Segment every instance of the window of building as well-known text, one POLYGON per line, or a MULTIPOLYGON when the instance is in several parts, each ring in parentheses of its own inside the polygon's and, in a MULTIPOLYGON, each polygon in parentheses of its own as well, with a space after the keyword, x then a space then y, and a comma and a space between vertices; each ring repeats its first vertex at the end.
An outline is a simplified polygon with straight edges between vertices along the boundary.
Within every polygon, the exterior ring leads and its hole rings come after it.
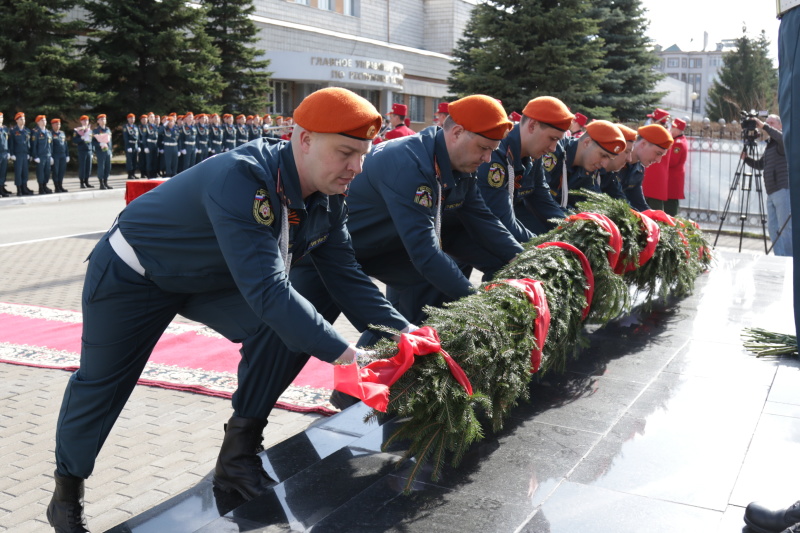
POLYGON ((686 68, 687 66, 687 58, 682 58, 681 61, 681 66, 682 68, 686 68))
POLYGON ((360 17, 360 0, 343 0, 343 14, 349 16, 360 17))
POLYGON ((686 73, 681 73, 680 77, 681 81, 686 82, 687 80, 686 73))
POLYGON ((667 61, 667 67, 677 68, 680 64, 678 58, 668 58, 667 61))
POLYGON ((412 122, 425 122, 425 111, 424 106, 425 102, 425 98, 422 96, 411 95, 409 102, 409 117, 412 122))
POLYGON ((694 92, 701 93, 702 81, 702 74, 689 74, 688 77, 687 82, 691 85, 694 92))
POLYGON ((303 5, 309 5, 309 0, 293 0, 294 2, 295 3, 303 5))
POLYGON ((271 114, 283 116, 291 114, 293 110, 291 98, 290 82, 282 81, 272 81, 271 84, 273 91, 271 97, 273 103, 270 109, 271 114))
POLYGON ((380 91, 376 90, 362 89, 356 89, 353 91, 367 100, 374 105, 376 109, 380 109, 380 91))
POLYGON ((328 10, 334 10, 335 8, 335 0, 318 0, 318 7, 319 9, 328 10))
POLYGON ((392 103, 401 104, 405 104, 404 96, 403 94, 398 92, 394 92, 392 96, 392 103))
POLYGON ((700 58, 689 59, 689 68, 702 68, 702 59, 700 58))

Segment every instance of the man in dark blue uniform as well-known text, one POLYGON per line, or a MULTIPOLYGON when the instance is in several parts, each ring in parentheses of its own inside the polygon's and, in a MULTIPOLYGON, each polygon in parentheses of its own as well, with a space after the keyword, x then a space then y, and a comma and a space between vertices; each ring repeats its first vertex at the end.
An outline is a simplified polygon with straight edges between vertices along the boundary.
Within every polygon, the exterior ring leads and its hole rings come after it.
POLYGON ((140 131, 135 122, 136 117, 134 113, 129 113, 126 118, 127 122, 122 128, 123 138, 123 148, 125 151, 126 163, 127 179, 136 179, 137 160, 140 150, 140 131))
POLYGON ((2 112, 0 112, 0 196, 7 197, 11 195, 10 191, 7 190, 5 184, 7 178, 8 162, 10 155, 8 148, 8 144, 9 132, 8 128, 3 125, 4 118, 2 112))
POLYGON ((233 114, 223 114, 223 152, 233 150, 237 145, 237 129, 233 122, 233 114))
POLYGON ((478 187, 483 198, 489 208, 520 243, 526 242, 535 234, 546 231, 546 221, 552 218, 563 218, 564 212, 554 199, 544 178, 539 159, 546 153, 554 151, 558 142, 562 140, 574 117, 564 103, 554 97, 544 96, 530 100, 524 109, 520 120, 493 153, 491 162, 481 165, 478 170, 478 187))
MULTIPOLYGON (((358 260, 366 273, 387 284, 387 298, 412 324, 424 321, 423 305, 436 305, 468 295, 474 289, 457 262, 473 266, 489 276, 521 252, 523 248, 486 206, 477 189, 475 172, 481 163, 490 161, 493 152, 512 127, 505 111, 495 99, 482 95, 472 95, 449 104, 450 115, 442 128, 429 127, 418 134, 378 145, 365 161, 363 173, 356 178, 348 196, 350 215, 348 225, 358 260), (487 251, 480 258, 473 255, 475 243, 487 251)), ((366 345, 375 338, 368 334, 360 341, 366 345)))
POLYGON ((18 112, 15 116, 16 125, 9 131, 9 144, 10 160, 14 162, 15 178, 15 184, 17 191, 17 196, 30 195, 34 194, 27 186, 29 167, 28 167, 31 145, 31 131, 25 127, 26 120, 23 112, 18 112))
POLYGON ((144 114, 139 116, 140 120, 138 127, 139 133, 139 151, 137 155, 137 166, 141 178, 145 180, 148 176, 147 165, 147 154, 145 150, 147 147, 147 131, 148 115, 144 114))
POLYGON ((573 194, 569 191, 583 188, 599 190, 597 171, 605 168, 611 160, 626 149, 626 141, 620 130, 610 122, 602 120, 596 120, 585 127, 585 132, 581 137, 565 139, 559 142, 556 150, 543 156, 542 162, 551 191, 557 202, 564 208, 573 207, 576 203, 584 198, 573 194))
POLYGON ((196 139, 197 131, 194 122, 194 116, 192 112, 188 112, 184 117, 184 122, 179 131, 179 148, 181 155, 181 171, 188 169, 195 165, 196 159, 196 139))
POLYGON ((159 130, 156 124, 156 115, 152 112, 148 114, 146 126, 146 132, 144 138, 144 147, 143 151, 145 155, 146 165, 146 176, 151 179, 156 177, 159 169, 158 163, 159 159, 159 130))
POLYGON ((31 156, 36 164, 36 170, 38 189, 39 195, 50 194, 54 192, 46 185, 50 178, 51 170, 52 146, 52 135, 50 131, 46 129, 47 120, 45 115, 38 115, 35 120, 36 126, 31 132, 31 156))
POLYGON ((95 188, 89 182, 89 177, 91 173, 93 148, 92 139, 92 131, 89 125, 89 117, 83 114, 80 118, 80 126, 74 130, 73 139, 77 147, 78 167, 78 175, 81 189, 86 188, 95 188))
POLYGON ((643 192, 644 169, 654 163, 659 162, 667 152, 672 144, 673 140, 668 130, 659 124, 652 124, 638 128, 637 137, 633 145, 630 162, 618 172, 618 179, 623 192, 632 208, 638 211, 644 211, 650 209, 643 192))
POLYGON ((83 532, 83 480, 92 473, 96 456, 128 398, 156 342, 177 313, 208 325, 234 342, 242 342, 237 391, 233 395, 234 414, 228 422, 214 475, 215 486, 251 499, 276 483, 265 472, 256 451, 273 405, 312 355, 326 362, 351 363, 360 352, 332 328, 288 279, 290 265, 308 254, 337 303, 355 317, 401 330, 409 327, 357 265, 346 225, 345 191, 358 172, 380 124, 380 113, 366 100, 345 89, 331 88, 312 93, 295 111, 297 123, 291 142, 258 140, 189 169, 128 205, 91 254, 84 288, 81 368, 70 378, 59 415, 56 439, 56 489, 47 512, 50 525, 83 532))
POLYGON ((199 163, 208 157, 209 153, 210 132, 209 123, 209 119, 207 114, 199 114, 196 118, 196 158, 195 163, 199 163))
POLYGON ((65 133, 61 129, 61 121, 58 117, 51 120, 52 136, 52 153, 53 163, 51 171, 55 192, 69 192, 63 186, 63 181, 66 169, 66 165, 69 161, 69 155, 67 142, 65 133))
POLYGON ((106 125, 107 118, 105 114, 99 114, 97 117, 97 127, 92 132, 92 139, 93 147, 97 161, 97 174, 100 185, 100 189, 112 189, 113 187, 108 184, 108 179, 110 175, 112 148, 111 130, 106 125))
POLYGON ((160 152, 163 156, 165 177, 170 178, 177 174, 178 170, 179 146, 179 132, 174 123, 176 117, 171 114, 167 118, 166 122, 162 126, 159 133, 160 152))
POLYGON ((247 117, 241 114, 236 117, 236 145, 237 147, 249 142, 249 128, 246 123, 247 117))

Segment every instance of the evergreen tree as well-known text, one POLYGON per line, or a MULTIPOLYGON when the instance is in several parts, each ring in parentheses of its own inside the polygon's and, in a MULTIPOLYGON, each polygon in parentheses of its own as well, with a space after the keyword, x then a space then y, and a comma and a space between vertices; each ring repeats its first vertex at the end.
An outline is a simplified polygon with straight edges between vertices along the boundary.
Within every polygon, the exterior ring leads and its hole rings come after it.
POLYGON ((248 17, 254 10, 252 0, 205 0, 204 4, 208 10, 208 21, 206 29, 214 47, 219 51, 221 62, 217 70, 226 84, 219 97, 214 100, 215 104, 233 113, 263 113, 267 111, 270 90, 269 83, 268 61, 255 59, 264 52, 255 48, 257 29, 254 23, 248 17))
MULTIPOLYGON (((35 114, 44 114, 51 118, 58 117, 65 119, 80 115, 83 109, 95 104, 97 96, 91 89, 96 78, 97 63, 90 58, 80 55, 74 43, 80 23, 64 21, 64 14, 74 7, 76 0, 6 0, 2 2, 3 23, 0 27, 0 56, 2 63, 0 70, 0 109, 13 118, 15 111, 27 111, 28 115, 35 114)), ((32 122, 33 116, 27 119, 32 122)))
POLYGON ((557 96, 574 110, 596 118, 610 118, 611 107, 597 104, 601 81, 610 73, 603 65, 603 39, 598 37, 598 21, 590 16, 590 0, 499 0, 491 3, 480 3, 474 8, 463 38, 459 40, 449 81, 451 93, 461 96, 476 93, 488 94, 502 100, 507 110, 521 110, 530 98, 543 95, 557 96))
POLYGON ((603 38, 605 51, 604 66, 608 69, 608 73, 600 82, 600 92, 595 99, 598 106, 610 107, 615 118, 622 121, 638 121, 657 106, 663 94, 654 92, 655 85, 663 76, 652 68, 659 63, 659 59, 652 50, 650 39, 645 34, 649 21, 645 18, 641 0, 593 0, 595 6, 594 17, 600 21, 599 37, 603 38))
POLYGON ((135 2, 120 0, 82 0, 90 15, 90 32, 86 49, 90 55, 99 59, 105 80, 102 85, 102 99, 98 108, 108 114, 111 123, 121 122, 128 112, 217 112, 221 110, 213 104, 225 85, 216 69, 221 60, 204 29, 206 10, 195 5, 189 5, 183 0, 142 0, 135 2))
POLYGON ((740 111, 761 110, 772 110, 777 112, 777 71, 768 55, 769 42, 763 30, 758 39, 751 39, 745 34, 747 28, 743 28, 743 35, 736 41, 737 49, 724 55, 724 66, 720 69, 718 79, 714 81, 708 92, 707 112, 710 119, 714 121, 723 118, 728 121, 740 119, 740 111))

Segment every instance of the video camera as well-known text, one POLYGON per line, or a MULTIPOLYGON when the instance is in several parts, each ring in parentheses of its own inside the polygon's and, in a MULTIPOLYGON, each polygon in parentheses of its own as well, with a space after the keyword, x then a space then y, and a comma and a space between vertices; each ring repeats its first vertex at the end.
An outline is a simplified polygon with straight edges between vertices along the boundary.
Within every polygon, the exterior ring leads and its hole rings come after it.
POLYGON ((742 141, 749 142, 755 143, 759 137, 758 125, 755 119, 760 115, 754 110, 748 111, 740 111, 741 121, 740 120, 742 131, 742 141))

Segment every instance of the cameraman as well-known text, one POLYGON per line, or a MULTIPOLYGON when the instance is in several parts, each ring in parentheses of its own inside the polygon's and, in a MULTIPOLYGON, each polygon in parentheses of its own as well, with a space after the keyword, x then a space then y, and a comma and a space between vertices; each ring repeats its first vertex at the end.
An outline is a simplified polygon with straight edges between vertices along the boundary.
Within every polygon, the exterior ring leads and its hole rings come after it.
POLYGON ((763 170, 763 178, 767 196, 768 231, 774 246, 775 256, 792 256, 792 224, 787 222, 791 216, 788 176, 788 168, 785 155, 781 119, 776 115, 769 115, 765 123, 757 118, 753 118, 754 122, 769 136, 763 155, 757 160, 747 156, 743 151, 741 157, 745 163, 755 169, 763 170))

